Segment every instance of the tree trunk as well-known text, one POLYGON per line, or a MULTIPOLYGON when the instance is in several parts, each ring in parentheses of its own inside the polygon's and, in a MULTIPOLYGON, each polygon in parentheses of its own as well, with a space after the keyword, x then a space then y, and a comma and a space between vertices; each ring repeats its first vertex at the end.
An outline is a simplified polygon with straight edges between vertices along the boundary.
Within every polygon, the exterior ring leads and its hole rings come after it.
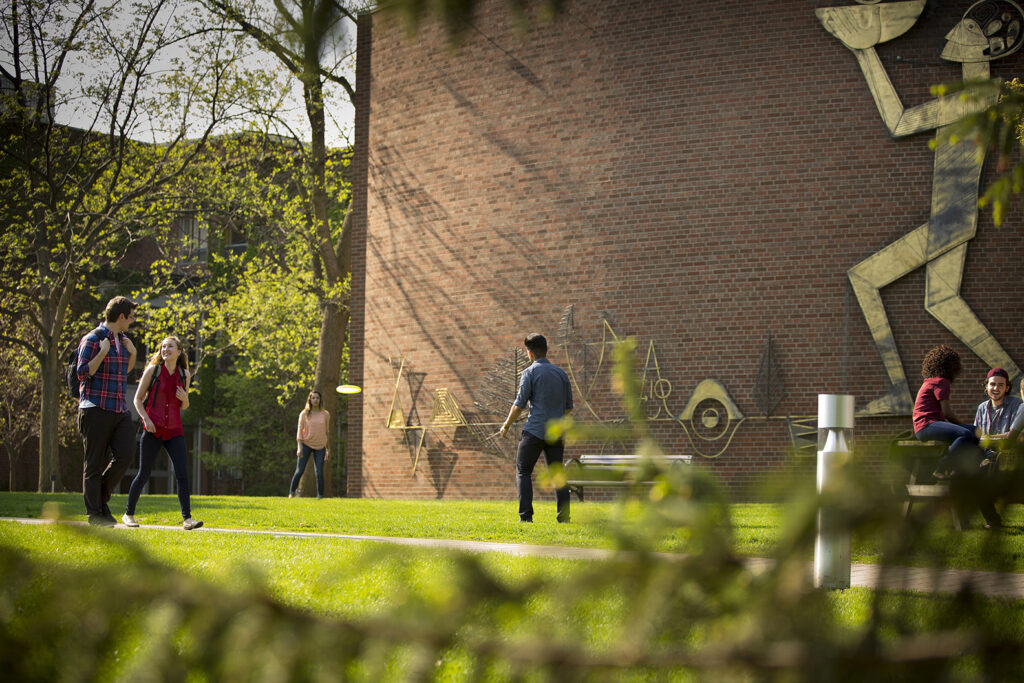
MULTIPOLYGON (((58 342, 56 336, 51 336, 41 362, 42 370, 39 445, 39 469, 38 492, 49 492, 52 486, 51 481, 55 482, 59 474, 58 461, 58 423, 60 392, 60 376, 58 342)), ((62 483, 58 482, 58 488, 63 488, 62 483)))
MULTIPOLYGON (((315 386, 321 391, 324 409, 331 415, 331 432, 329 436, 332 460, 342 456, 334 439, 335 428, 338 418, 338 396, 336 389, 339 383, 341 362, 345 341, 348 320, 347 309, 342 305, 327 301, 323 307, 323 315, 320 330, 315 386)), ((308 467, 302 482, 303 496, 307 490, 312 492, 316 491, 315 480, 308 467)), ((325 495, 334 495, 334 485, 333 478, 329 476, 330 468, 325 466, 325 495)))
MULTIPOLYGON (((312 186, 313 232, 316 237, 328 287, 332 292, 343 282, 349 270, 347 216, 342 228, 342 243, 339 251, 335 251, 329 217, 329 198, 326 191, 326 148, 322 85, 314 70, 307 70, 308 76, 304 83, 304 97, 307 115, 311 126, 311 150, 309 162, 309 176, 312 186)), ((347 303, 328 298, 321 302, 322 316, 318 346, 315 386, 321 391, 323 408, 329 412, 333 421, 339 419, 336 388, 338 384, 348 321, 347 303)), ((315 475, 308 466, 301 480, 302 496, 316 495, 315 475)), ((333 495, 333 483, 329 475, 330 469, 325 466, 325 495, 333 495)), ((331 443, 331 458, 341 457, 337 443, 331 443)), ((333 428, 329 437, 333 441, 333 428)))
MULTIPOLYGON (((63 491, 63 483, 58 481, 60 476, 59 457, 59 433, 58 424, 60 408, 59 404, 63 380, 61 370, 60 338, 70 307, 71 296, 74 290, 74 278, 66 273, 40 302, 40 320, 45 330, 41 340, 42 353, 37 355, 41 368, 40 427, 39 436, 39 471, 38 492, 48 492, 57 485, 63 491)), ((54 267, 42 253, 40 263, 40 273, 54 272, 54 267)))

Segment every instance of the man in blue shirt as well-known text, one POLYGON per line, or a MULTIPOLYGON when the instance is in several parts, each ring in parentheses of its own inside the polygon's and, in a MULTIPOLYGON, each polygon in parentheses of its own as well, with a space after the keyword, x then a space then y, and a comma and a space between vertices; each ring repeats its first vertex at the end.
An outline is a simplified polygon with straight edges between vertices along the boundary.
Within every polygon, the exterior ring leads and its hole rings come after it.
POLYGON ((978 405, 974 424, 981 430, 983 441, 987 438, 990 442, 991 447, 985 450, 985 458, 982 463, 984 476, 988 481, 984 482, 988 490, 984 491, 979 502, 979 506, 986 523, 985 528, 989 529, 1002 527, 1002 520, 994 505, 996 493, 993 489, 997 488, 999 475, 998 453, 993 449, 998 442, 1009 438, 1014 424, 1021 412, 1022 400, 1009 394, 1009 373, 1002 368, 992 368, 987 375, 986 389, 989 399, 978 405))
POLYGON ((78 426, 82 435, 84 448, 83 493, 89 524, 111 527, 117 524, 107 504, 133 460, 136 448, 135 429, 127 405, 127 375, 135 364, 136 350, 126 333, 133 321, 136 303, 122 295, 108 301, 103 324, 82 338, 79 345, 77 373, 80 383, 78 426))
MULTIPOLYGON (((570 382, 566 373, 547 359, 547 343, 544 336, 534 333, 527 336, 524 342, 532 364, 522 372, 518 394, 499 433, 503 437, 529 404, 530 414, 524 426, 517 453, 516 466, 520 522, 533 522, 533 496, 532 473, 542 450, 549 468, 553 463, 563 463, 564 441, 548 443, 545 436, 547 422, 564 416, 572 410, 573 404, 570 382)), ((559 523, 569 522, 570 502, 568 486, 556 489, 557 519, 559 523)))

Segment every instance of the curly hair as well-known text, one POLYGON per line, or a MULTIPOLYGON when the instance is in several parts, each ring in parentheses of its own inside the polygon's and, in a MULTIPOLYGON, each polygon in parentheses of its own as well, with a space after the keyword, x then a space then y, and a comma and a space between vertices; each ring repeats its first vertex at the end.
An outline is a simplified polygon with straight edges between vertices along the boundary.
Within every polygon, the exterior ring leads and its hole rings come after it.
POLYGON ((959 374, 961 370, 961 361, 957 352, 948 345, 940 345, 931 349, 924 358, 921 371, 923 378, 940 377, 953 381, 959 374))

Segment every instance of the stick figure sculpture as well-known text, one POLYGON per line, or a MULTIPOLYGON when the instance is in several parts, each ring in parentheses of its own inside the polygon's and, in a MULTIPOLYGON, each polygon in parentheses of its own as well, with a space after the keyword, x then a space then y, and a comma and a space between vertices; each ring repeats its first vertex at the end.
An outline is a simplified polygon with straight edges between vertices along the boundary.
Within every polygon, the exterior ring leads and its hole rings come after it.
MULTIPOLYGON (((983 159, 973 145, 939 145, 934 156, 931 210, 929 221, 851 268, 847 273, 891 382, 890 390, 861 409, 861 414, 910 414, 913 400, 879 289, 926 265, 926 310, 991 367, 1003 367, 1016 379, 1022 373, 960 295, 967 245, 977 232, 979 185, 983 159)), ((945 97, 905 109, 874 47, 907 31, 917 21, 926 0, 906 2, 823 8, 815 11, 823 26, 854 53, 882 119, 893 136, 903 136, 934 129, 939 130, 992 102, 966 102, 957 97, 945 97)), ((1014 53, 1021 46, 1024 14, 1016 3, 1005 0, 984 0, 971 5, 958 24, 947 35, 941 58, 961 64, 964 81, 989 78, 989 61, 1014 53)))

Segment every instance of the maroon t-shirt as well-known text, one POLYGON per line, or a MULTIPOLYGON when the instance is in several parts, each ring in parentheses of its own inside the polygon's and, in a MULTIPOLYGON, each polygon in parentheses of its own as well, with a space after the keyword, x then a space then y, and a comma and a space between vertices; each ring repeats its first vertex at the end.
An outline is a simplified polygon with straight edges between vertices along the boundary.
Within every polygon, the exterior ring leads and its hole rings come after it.
POLYGON ((913 410, 913 424, 915 433, 933 422, 946 420, 939 401, 949 400, 951 389, 949 380, 939 377, 931 377, 925 379, 918 393, 913 410))

